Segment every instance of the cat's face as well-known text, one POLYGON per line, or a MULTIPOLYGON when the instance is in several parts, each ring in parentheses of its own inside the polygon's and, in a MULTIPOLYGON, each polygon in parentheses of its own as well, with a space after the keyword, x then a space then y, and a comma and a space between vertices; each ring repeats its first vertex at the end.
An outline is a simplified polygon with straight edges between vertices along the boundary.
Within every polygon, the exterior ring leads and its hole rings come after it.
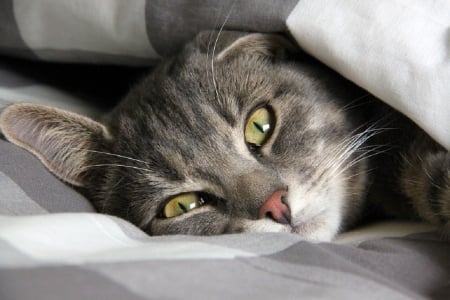
POLYGON ((293 62, 285 59, 286 41, 275 36, 257 34, 244 36, 235 33, 225 32, 217 38, 216 34, 201 34, 178 56, 163 63, 129 93, 126 99, 108 116, 106 127, 99 126, 94 137, 79 147, 90 151, 83 151, 85 173, 75 175, 84 179, 79 182, 53 167, 54 172, 70 182, 84 186, 92 196, 98 209, 127 218, 152 234, 215 234, 241 232, 293 232, 309 239, 330 240, 359 207, 365 181, 363 160, 359 160, 357 149, 359 141, 342 107, 343 101, 356 97, 351 90, 346 90, 346 84, 318 66, 301 61, 293 62))
MULTIPOLYGON (((249 47, 259 42, 251 39, 238 41, 235 50, 223 48, 214 53, 202 44, 207 38, 189 46, 180 56, 163 64, 141 83, 116 110, 111 117, 113 124, 112 135, 117 137, 111 151, 142 160, 148 163, 133 163, 139 170, 120 168, 110 169, 108 187, 119 185, 108 193, 108 198, 116 199, 130 195, 139 224, 154 234, 215 234, 231 232, 266 231, 294 232, 310 238, 329 239, 336 233, 349 206, 353 206, 352 193, 358 193, 364 177, 348 178, 362 170, 358 164, 345 170, 350 160, 348 151, 350 125, 343 114, 339 112, 340 104, 327 86, 332 80, 319 70, 302 63, 290 64, 281 58, 281 53, 256 54, 249 47)), ((215 36, 211 36, 210 48, 214 47, 215 36)), ((116 163, 131 163, 118 159, 116 163)))

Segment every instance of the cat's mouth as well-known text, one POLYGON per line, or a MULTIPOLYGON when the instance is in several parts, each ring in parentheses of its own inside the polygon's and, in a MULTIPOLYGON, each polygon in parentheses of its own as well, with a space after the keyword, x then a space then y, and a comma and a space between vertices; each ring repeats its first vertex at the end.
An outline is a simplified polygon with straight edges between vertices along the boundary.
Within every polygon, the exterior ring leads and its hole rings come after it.
POLYGON ((315 234, 316 232, 326 226, 325 218, 326 210, 321 210, 320 212, 314 215, 313 216, 301 221, 296 224, 295 225, 291 224, 291 233, 293 233, 308 237, 315 234))

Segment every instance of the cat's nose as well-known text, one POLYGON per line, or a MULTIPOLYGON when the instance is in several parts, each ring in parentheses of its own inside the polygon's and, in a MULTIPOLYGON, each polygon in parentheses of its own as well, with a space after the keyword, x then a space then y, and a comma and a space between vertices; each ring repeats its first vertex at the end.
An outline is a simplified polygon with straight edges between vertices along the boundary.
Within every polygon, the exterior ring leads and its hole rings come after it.
POLYGON ((287 192, 286 190, 277 190, 271 195, 270 195, 260 208, 258 214, 258 218, 261 219, 268 217, 278 223, 283 224, 290 224, 291 218, 289 207, 285 204, 284 200, 286 196, 287 192))

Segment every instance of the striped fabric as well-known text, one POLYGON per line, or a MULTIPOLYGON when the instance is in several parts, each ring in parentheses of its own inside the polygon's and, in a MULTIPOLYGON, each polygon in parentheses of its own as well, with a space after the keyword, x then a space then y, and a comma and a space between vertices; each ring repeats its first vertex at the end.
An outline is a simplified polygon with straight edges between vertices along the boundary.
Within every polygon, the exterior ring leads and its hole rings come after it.
POLYGON ((443 0, 426 1, 416 0, 384 0, 367 2, 356 0, 343 1, 339 0, 249 0, 245 1, 231 0, 216 1, 212 0, 104 0, 100 1, 84 0, 2 0, 0 4, 0 53, 37 60, 65 62, 130 65, 152 65, 163 56, 175 53, 183 44, 201 30, 219 28, 223 25, 224 29, 265 32, 289 32, 305 50, 359 85, 404 113, 426 130, 444 146, 450 149, 450 106, 448 102, 450 94, 450 62, 448 54, 448 30, 450 26, 450 2, 443 0))
MULTIPOLYGON (((363 229, 341 236, 336 243, 308 243, 291 234, 252 234, 199 237, 180 236, 150 237, 125 220, 96 213, 90 203, 75 190, 55 178, 30 154, 0 139, 0 299, 111 299, 428 299, 450 299, 450 242, 441 240, 429 227, 386 224, 374 229, 363 229)), ((348 0, 250 0, 246 1, 176 0, 2 0, 0 4, 0 87, 0 108, 14 102, 32 102, 56 106, 95 117, 112 105, 142 73, 142 69, 123 66, 151 66, 164 56, 172 54, 200 30, 224 27, 231 30, 289 33, 303 48, 330 66, 411 117, 446 147, 450 147, 450 70, 448 30, 450 26, 450 5, 449 1, 391 0, 368 1, 348 0)))
POLYGON ((0 299, 31 299, 35 300, 62 299, 330 299, 448 299, 449 294, 450 244, 439 240, 433 235, 420 235, 399 239, 381 239, 364 242, 355 247, 328 243, 314 244, 301 241, 298 236, 287 234, 249 234, 208 237, 175 236, 171 237, 148 237, 125 221, 103 215, 83 213, 68 213, 21 217, 0 216, 0 299))

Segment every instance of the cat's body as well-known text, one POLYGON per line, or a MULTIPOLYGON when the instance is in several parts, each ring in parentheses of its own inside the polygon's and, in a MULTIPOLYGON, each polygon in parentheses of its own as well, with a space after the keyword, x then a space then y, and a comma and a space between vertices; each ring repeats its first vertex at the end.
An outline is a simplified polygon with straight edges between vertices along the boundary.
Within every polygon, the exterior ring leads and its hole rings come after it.
POLYGON ((309 58, 292 55, 292 46, 281 36, 224 32, 219 36, 215 33, 202 33, 178 55, 163 62, 128 95, 103 121, 104 125, 82 117, 53 109, 31 105, 15 105, 5 109, 0 118, 0 126, 8 139, 36 154, 54 173, 64 180, 82 188, 99 211, 127 218, 151 234, 213 234, 262 231, 292 232, 312 240, 328 240, 368 215, 374 214, 423 219, 440 226, 450 226, 450 155, 410 121, 365 92, 309 58))

